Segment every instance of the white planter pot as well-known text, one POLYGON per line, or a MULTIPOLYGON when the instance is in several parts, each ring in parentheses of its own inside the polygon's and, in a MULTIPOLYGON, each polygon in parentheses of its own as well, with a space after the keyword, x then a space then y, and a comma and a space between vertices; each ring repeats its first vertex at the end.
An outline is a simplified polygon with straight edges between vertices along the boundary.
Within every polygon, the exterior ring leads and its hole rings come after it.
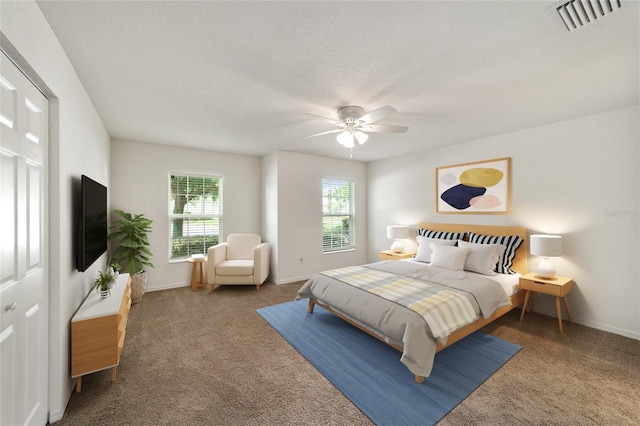
POLYGON ((131 294, 132 304, 135 304, 141 301, 144 294, 145 294, 146 290, 147 279, 147 275, 146 271, 142 271, 141 273, 137 274, 131 276, 131 288, 132 292, 131 294))

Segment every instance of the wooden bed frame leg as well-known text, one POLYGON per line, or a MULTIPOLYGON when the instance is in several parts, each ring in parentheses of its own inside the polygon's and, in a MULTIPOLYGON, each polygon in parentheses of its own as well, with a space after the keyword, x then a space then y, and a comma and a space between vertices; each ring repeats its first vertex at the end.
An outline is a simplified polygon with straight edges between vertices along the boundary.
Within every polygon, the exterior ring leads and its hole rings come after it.
POLYGON ((416 375, 415 376, 415 381, 420 384, 422 384, 424 381, 424 376, 416 375))
POLYGON ((315 303, 315 299, 311 298, 309 300, 307 312, 310 314, 312 314, 314 311, 315 303))

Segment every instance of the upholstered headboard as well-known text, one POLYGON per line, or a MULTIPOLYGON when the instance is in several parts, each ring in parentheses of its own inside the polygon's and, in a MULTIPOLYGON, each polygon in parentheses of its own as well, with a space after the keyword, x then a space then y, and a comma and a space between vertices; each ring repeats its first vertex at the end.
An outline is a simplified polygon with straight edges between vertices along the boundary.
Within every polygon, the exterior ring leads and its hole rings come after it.
POLYGON ((528 273, 527 264, 527 253, 528 255, 526 228, 518 226, 504 226, 482 225, 455 224, 424 222, 419 224, 419 228, 427 229, 440 232, 471 232, 485 235, 504 236, 515 235, 521 237, 523 241, 516 251, 511 269, 522 274, 528 273))

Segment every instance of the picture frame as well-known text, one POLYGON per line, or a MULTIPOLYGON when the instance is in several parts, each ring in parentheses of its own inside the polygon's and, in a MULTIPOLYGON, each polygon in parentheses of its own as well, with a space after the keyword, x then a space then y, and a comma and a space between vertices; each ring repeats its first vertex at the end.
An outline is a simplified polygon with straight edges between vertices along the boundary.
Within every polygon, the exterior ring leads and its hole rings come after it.
POLYGON ((510 214, 510 207, 511 189, 510 185, 511 165, 510 157, 493 159, 440 167, 435 169, 435 207, 437 213, 460 214, 510 214))

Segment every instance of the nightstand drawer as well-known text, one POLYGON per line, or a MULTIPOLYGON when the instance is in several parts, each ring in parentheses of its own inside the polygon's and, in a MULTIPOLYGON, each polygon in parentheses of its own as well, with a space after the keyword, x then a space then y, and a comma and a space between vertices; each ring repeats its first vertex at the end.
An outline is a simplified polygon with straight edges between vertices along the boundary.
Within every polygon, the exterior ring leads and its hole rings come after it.
POLYGON ((561 283, 560 285, 546 282, 527 279, 521 278, 520 283, 520 287, 524 290, 528 290, 553 296, 562 297, 570 292, 573 288, 573 280, 563 285, 561 283))

